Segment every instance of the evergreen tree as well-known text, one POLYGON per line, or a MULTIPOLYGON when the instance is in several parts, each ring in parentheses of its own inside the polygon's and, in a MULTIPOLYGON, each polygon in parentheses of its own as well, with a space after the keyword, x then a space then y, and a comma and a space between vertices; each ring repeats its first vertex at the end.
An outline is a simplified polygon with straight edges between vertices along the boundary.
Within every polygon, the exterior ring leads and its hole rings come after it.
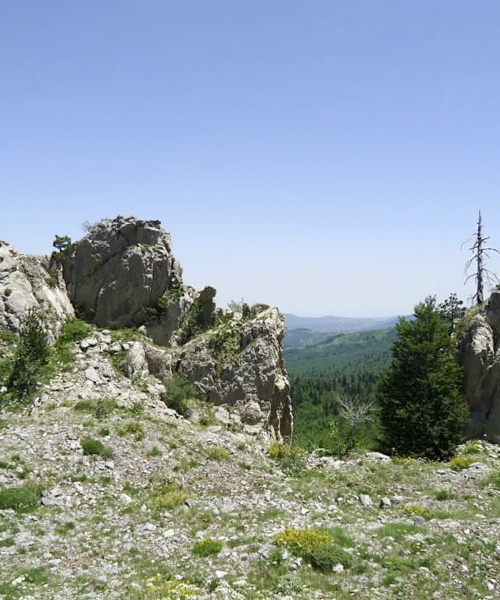
POLYGON ((441 316, 449 325, 451 333, 453 331, 457 322, 464 316, 466 309, 463 305, 463 301, 458 298, 457 294, 453 293, 442 303, 438 306, 438 310, 441 316))
POLYGON ((460 442, 468 416, 468 411, 462 395, 462 370, 455 357, 448 324, 440 315, 434 297, 428 297, 415 307, 415 319, 409 323, 402 318, 397 325, 398 339, 394 345, 392 363, 382 378, 380 388, 381 418, 385 448, 401 455, 421 456, 433 459, 448 458, 460 442))
POLYGON ((43 318, 40 312, 34 309, 30 309, 23 320, 19 335, 19 343, 16 352, 15 360, 12 372, 7 385, 8 390, 18 399, 22 399, 27 397, 36 390, 38 383, 38 376, 43 366, 47 364, 50 350, 48 338, 43 318))

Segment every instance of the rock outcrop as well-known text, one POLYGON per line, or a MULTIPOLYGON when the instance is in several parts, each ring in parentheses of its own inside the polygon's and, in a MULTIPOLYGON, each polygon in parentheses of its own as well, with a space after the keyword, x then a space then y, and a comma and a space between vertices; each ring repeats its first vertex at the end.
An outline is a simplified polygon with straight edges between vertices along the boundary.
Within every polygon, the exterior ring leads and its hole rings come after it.
POLYGON ((234 408, 247 430, 266 428, 273 430, 278 438, 290 438, 292 431, 292 419, 289 395, 290 387, 283 362, 282 341, 285 331, 285 320, 276 308, 266 308, 256 307, 245 317, 238 313, 232 317, 228 315, 220 324, 178 349, 173 355, 173 369, 186 376, 199 387, 206 399, 214 404, 227 404, 234 408))
POLYGON ((139 326, 146 322, 152 310, 156 310, 159 300, 173 290, 179 289, 182 283, 182 269, 171 253, 170 234, 162 229, 159 221, 145 221, 130 217, 118 217, 113 220, 106 219, 93 226, 86 237, 74 244, 71 255, 62 254, 61 261, 64 266, 64 276, 71 301, 82 318, 102 327, 122 328, 139 326))
POLYGON ((46 321, 49 326, 52 335, 56 335, 61 323, 68 318, 74 316, 74 311, 66 291, 60 268, 56 265, 50 266, 48 258, 29 255, 18 254, 9 244, 0 241, 0 329, 18 330, 23 317, 31 309, 35 308, 43 311, 46 321))
MULTIPOLYGON (((54 332, 62 322, 76 313, 78 317, 103 329, 140 328, 143 336, 126 351, 127 376, 154 376, 163 383, 174 374, 182 375, 197 386, 203 398, 214 404, 228 406, 232 418, 248 432, 268 431, 275 439, 289 439, 293 433, 289 384, 283 361, 282 342, 286 324, 278 310, 262 305, 251 307, 243 305, 241 313, 217 309, 215 301, 216 290, 208 286, 199 292, 182 282, 182 268, 172 254, 169 233, 162 229, 159 221, 146 221, 130 217, 118 217, 95 224, 84 238, 48 259, 18 255, 7 244, 0 245, 0 328, 18 329, 21 315, 35 305, 50 314, 54 332)), ((114 352, 112 344, 103 354, 114 352)))
POLYGON ((470 408, 470 422, 467 433, 470 438, 485 438, 489 441, 500 444, 500 291, 493 292, 487 305, 483 311, 474 316, 465 334, 461 344, 461 362, 464 368, 464 394, 470 408))

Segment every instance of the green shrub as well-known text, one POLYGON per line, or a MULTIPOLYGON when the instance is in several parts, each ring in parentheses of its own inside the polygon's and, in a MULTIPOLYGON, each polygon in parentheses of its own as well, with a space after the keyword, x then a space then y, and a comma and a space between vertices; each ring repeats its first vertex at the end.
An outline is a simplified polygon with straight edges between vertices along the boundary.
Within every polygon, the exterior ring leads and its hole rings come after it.
POLYGON ((275 543, 279 546, 283 546, 289 548, 295 555, 303 556, 304 552, 308 552, 314 547, 330 543, 331 537, 327 532, 310 529, 298 530, 296 529, 292 529, 276 535, 274 539, 275 543))
POLYGON ((188 310, 182 326, 182 331, 180 343, 184 344, 201 333, 206 329, 204 321, 204 311, 202 302, 200 298, 196 298, 188 310))
POLYGON ((152 457, 157 457, 162 456, 163 453, 162 452, 157 446, 155 446, 148 452, 147 456, 152 457))
POLYGON ((197 387, 189 382, 182 375, 175 375, 165 383, 165 390, 161 395, 161 400, 170 408, 174 410, 179 414, 186 417, 192 412, 188 401, 199 398, 199 392, 197 387))
POLYGON ((115 354, 111 355, 110 359, 112 364, 114 368, 117 373, 129 378, 131 375, 131 367, 130 356, 129 352, 125 351, 120 351, 115 354))
POLYGON ((437 490, 434 495, 435 499, 439 501, 445 501, 453 499, 456 497, 455 494, 452 493, 447 490, 437 490))
POLYGON ((220 461, 229 459, 229 452, 224 448, 219 447, 215 447, 213 448, 209 448, 207 451, 207 458, 210 460, 220 461))
POLYGON ((471 454, 477 454, 481 453, 482 450, 477 440, 468 440, 463 446, 460 450, 460 454, 470 455, 471 454))
POLYGON ((420 505, 403 505, 403 511, 407 516, 411 517, 415 516, 419 516, 427 520, 431 520, 434 516, 433 512, 428 508, 424 506, 420 505))
POLYGON ((181 490, 176 490, 172 491, 167 491, 154 496, 152 503, 152 510, 156 513, 160 512, 171 511, 178 507, 183 505, 185 501, 188 497, 186 493, 181 490))
POLYGON ((460 457, 455 457, 450 460, 450 469, 457 471, 463 470, 471 466, 476 461, 472 458, 467 456, 458 456, 460 457))
POLYGON ((87 323, 81 320, 74 318, 68 320, 63 324, 59 333, 58 340, 59 344, 68 344, 81 341, 82 340, 89 336, 92 331, 92 327, 87 323))
POLYGON ((74 406, 74 410, 80 412, 90 412, 95 418, 100 419, 107 417, 116 409, 117 405, 116 401, 114 399, 106 398, 90 400, 82 400, 77 402, 74 406))
POLYGON ((41 371, 48 361, 50 350, 47 333, 41 312, 35 309, 30 309, 22 321, 19 334, 19 342, 16 350, 14 363, 7 387, 15 399, 20 400, 27 398, 36 390, 41 371))
POLYGON ((306 452, 304 448, 284 443, 272 442, 267 451, 269 456, 279 464, 284 471, 292 475, 300 475, 304 469, 306 464, 306 452))
POLYGON ((215 540, 210 537, 206 537, 199 541, 195 542, 192 551, 196 556, 206 557, 212 555, 219 554, 223 547, 223 543, 215 540))
POLYGON ((314 568, 324 573, 332 572, 333 568, 341 563, 346 570, 352 566, 352 558, 349 553, 339 547, 332 544, 321 544, 311 549, 308 556, 309 561, 314 568))
POLYGON ((47 583, 49 580, 49 575, 47 572, 45 567, 41 566, 42 567, 35 567, 24 569, 22 573, 26 582, 32 584, 37 584, 39 585, 47 583))
POLYGON ((297 573, 287 573, 281 577, 276 584, 276 592, 284 596, 289 596, 293 594, 296 594, 301 592, 304 586, 302 581, 300 577, 297 573))
POLYGON ((122 427, 118 428, 117 432, 120 437, 123 437, 127 435, 133 435, 137 441, 143 440, 145 436, 144 429, 142 423, 135 421, 131 421, 122 427))
POLYGON ((0 491, 0 510, 12 509, 19 513, 26 512, 33 510, 40 505, 40 495, 34 490, 28 487, 18 487, 14 488, 5 488, 0 491))
POLYGON ((324 572, 331 572, 336 564, 341 564, 346 568, 352 567, 352 559, 349 553, 342 549, 339 544, 331 543, 336 541, 335 536, 339 537, 345 546, 346 539, 337 532, 336 536, 327 531, 308 529, 301 530, 294 529, 275 535, 274 542, 279 546, 285 546, 295 555, 306 559, 317 570, 324 572))
POLYGON ((85 455, 98 455, 104 457, 109 457, 113 454, 109 447, 103 445, 101 441, 90 438, 85 438, 81 440, 81 446, 85 455))

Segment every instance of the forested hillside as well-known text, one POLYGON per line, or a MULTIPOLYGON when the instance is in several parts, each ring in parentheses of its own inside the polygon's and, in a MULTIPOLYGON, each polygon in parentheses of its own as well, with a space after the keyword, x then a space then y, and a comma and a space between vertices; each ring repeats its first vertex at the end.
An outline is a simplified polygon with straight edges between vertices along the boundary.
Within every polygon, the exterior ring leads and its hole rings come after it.
MULTIPOLYGON (((319 447, 330 448, 333 442, 330 433, 329 423, 335 419, 342 428, 341 418, 338 413, 338 397, 347 397, 363 403, 374 402, 377 381, 380 374, 390 362, 392 346, 397 336, 395 328, 390 329, 334 335, 324 342, 317 345, 299 349, 285 349, 285 359, 291 382, 291 392, 294 415, 295 442, 308 448, 319 447)), ((375 415, 370 425, 364 425, 364 435, 369 443, 377 437, 377 419, 375 415)))

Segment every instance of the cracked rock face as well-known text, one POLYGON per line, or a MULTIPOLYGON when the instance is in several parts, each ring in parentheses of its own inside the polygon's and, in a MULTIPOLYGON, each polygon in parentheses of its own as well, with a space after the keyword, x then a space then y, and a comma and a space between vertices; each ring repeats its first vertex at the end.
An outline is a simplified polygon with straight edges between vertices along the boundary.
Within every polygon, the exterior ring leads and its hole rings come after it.
POLYGON ((495 443, 500 443, 500 291, 495 291, 491 296, 490 300, 484 312, 475 316, 461 344, 461 360, 464 370, 464 393, 470 409, 470 422, 467 434, 470 438, 484 438, 495 443))
POLYGON ((52 334, 57 334, 60 324, 69 317, 74 316, 74 311, 66 292, 60 268, 49 266, 49 260, 45 257, 18 254, 10 245, 0 241, 0 329, 18 330, 23 316, 31 309, 35 308, 40 309, 44 312, 52 334))
POLYGON ((173 357, 173 364, 175 371, 184 375, 197 385, 207 400, 214 404, 226 404, 232 406, 248 429, 269 429, 277 439, 290 439, 292 431, 292 418, 289 382, 284 367, 282 351, 282 340, 285 330, 284 318, 276 308, 268 308, 246 319, 236 319, 220 324, 177 350, 173 357))
POLYGON ((65 266, 64 275, 71 300, 82 318, 93 322, 97 325, 116 328, 141 326, 148 318, 148 308, 154 308, 160 298, 182 284, 182 269, 171 253, 169 233, 161 229, 159 221, 145 221, 130 217, 118 217, 112 220, 106 219, 93 226, 89 234, 76 244, 70 260, 62 260, 65 266))

